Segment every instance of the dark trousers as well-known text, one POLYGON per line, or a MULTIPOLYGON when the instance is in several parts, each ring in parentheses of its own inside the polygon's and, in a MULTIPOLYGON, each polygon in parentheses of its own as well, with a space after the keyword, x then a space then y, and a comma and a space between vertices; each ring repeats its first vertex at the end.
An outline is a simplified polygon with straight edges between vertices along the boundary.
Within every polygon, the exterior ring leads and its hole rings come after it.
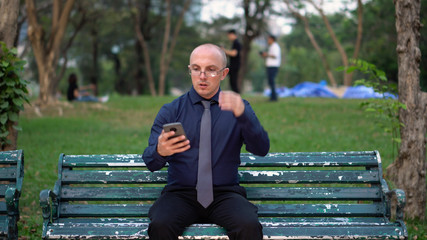
POLYGON ((148 230, 150 240, 175 240, 184 232, 185 228, 194 223, 213 223, 223 227, 227 230, 227 234, 230 240, 259 240, 263 238, 262 227, 258 220, 257 207, 251 203, 246 198, 246 192, 244 188, 239 186, 218 187, 214 188, 214 201, 206 209, 197 202, 197 194, 195 188, 181 188, 170 186, 166 186, 161 195, 149 210, 149 217, 151 221, 148 230))
POLYGON ((240 92, 238 88, 238 76, 239 68, 237 67, 230 67, 229 69, 229 73, 228 73, 230 80, 230 84, 231 90, 237 93, 241 93, 240 92))
POLYGON ((267 72, 268 82, 271 89, 271 93, 270 100, 274 100, 273 101, 277 100, 277 96, 275 88, 275 79, 278 72, 278 67, 267 67, 267 72))

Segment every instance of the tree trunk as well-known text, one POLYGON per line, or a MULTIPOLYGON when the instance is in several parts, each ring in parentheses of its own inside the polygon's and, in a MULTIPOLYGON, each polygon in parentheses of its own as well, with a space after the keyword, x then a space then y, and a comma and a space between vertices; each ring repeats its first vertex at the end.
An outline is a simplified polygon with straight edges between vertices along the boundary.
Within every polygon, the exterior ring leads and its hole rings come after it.
POLYGON ((168 49, 169 44, 171 24, 171 4, 170 0, 167 0, 167 16, 163 44, 162 52, 160 62, 159 90, 159 95, 162 96, 165 94, 165 86, 166 78, 170 63, 178 35, 183 21, 184 15, 187 10, 191 4, 192 0, 187 0, 184 4, 184 6, 181 12, 178 20, 175 26, 174 34, 173 34, 170 46, 168 49))
POLYGON ((308 19, 304 16, 302 15, 296 10, 291 7, 289 0, 284 0, 285 4, 287 5, 288 9, 293 15, 302 20, 304 24, 304 28, 306 33, 309 38, 311 43, 315 49, 319 56, 322 62, 324 68, 328 77, 330 83, 332 87, 337 87, 337 84, 326 57, 317 42, 314 36, 311 31, 308 19))
POLYGON ((172 16, 171 9, 171 4, 170 0, 166 0, 166 12, 167 12, 166 16, 166 20, 162 49, 160 59, 160 71, 159 82, 158 91, 160 96, 163 96, 165 91, 165 78, 167 73, 166 72, 166 66, 165 66, 167 50, 170 36, 171 22, 171 14, 172 16))
POLYGON ((245 35, 246 36, 243 36, 242 46, 240 54, 240 60, 241 58, 240 66, 238 74, 237 85, 241 93, 244 92, 243 89, 243 82, 246 72, 247 74, 247 70, 248 64, 249 54, 251 50, 251 43, 253 39, 252 40, 249 36, 245 35))
MULTIPOLYGON (((361 0, 357 0, 358 5, 357 10, 358 19, 357 34, 356 42, 353 54, 353 59, 357 59, 360 51, 361 41, 362 43, 363 27, 363 4, 361 0)), ((355 72, 352 72, 347 75, 349 75, 349 79, 352 80, 353 78, 353 73, 355 72)))
MULTIPOLYGON (((142 49, 143 54, 144 58, 144 64, 146 71, 146 75, 148 80, 148 84, 151 95, 152 96, 156 96, 157 94, 155 86, 155 84, 152 72, 150 56, 149 52, 149 48, 146 41, 146 37, 142 30, 141 23, 141 19, 144 23, 145 22, 147 17, 145 13, 142 17, 140 11, 135 2, 134 3, 133 1, 131 6, 131 2, 129 2, 131 8, 132 4, 136 9, 136 13, 134 17, 135 21, 135 32, 139 43, 142 49), (144 21, 140 18, 143 17, 144 21)), ((150 2, 146 1, 144 6, 144 9, 147 13, 150 8, 150 2)))
POLYGON ((399 119, 403 125, 400 130, 401 138, 401 144, 399 149, 398 158, 393 164, 388 167, 387 174, 397 187, 403 189, 406 194, 406 202, 405 211, 406 217, 412 219, 417 218, 424 219, 426 207, 426 144, 427 114, 427 93, 421 92, 419 82, 421 53, 419 48, 420 32, 420 0, 395 0, 397 40, 398 67, 399 101, 406 105, 407 109, 401 109, 399 112, 399 119))
MULTIPOLYGON (((17 34, 17 27, 19 12, 19 5, 20 1, 10 0, 2 0, 0 3, 0 41, 5 42, 8 48, 12 48, 14 45, 15 38, 17 34)), ((1 49, 0 52, 1 54, 1 49)))
MULTIPOLYGON (((14 48, 14 43, 17 35, 17 31, 18 25, 17 27, 19 12, 19 1, 8 0, 0 1, 0 41, 4 41, 8 48, 14 48)), ((13 122, 9 120, 6 123, 9 134, 6 138, 11 143, 6 144, 1 147, 0 151, 16 150, 17 146, 18 131, 12 126, 17 125, 17 122, 13 122)), ((0 48, 0 55, 3 54, 0 48)))
POLYGON ((237 81, 238 87, 242 93, 244 89, 244 81, 247 71, 250 51, 251 49, 251 44, 254 39, 260 35, 260 33, 264 31, 265 25, 264 20, 267 13, 267 9, 271 6, 270 0, 262 1, 247 0, 243 0, 243 4, 245 21, 245 30, 243 38, 242 46, 240 59, 241 59, 239 72, 237 81))
POLYGON ((51 104, 56 101, 55 95, 56 91, 55 86, 57 86, 56 69, 60 52, 60 45, 63 38, 71 11, 75 0, 67 0, 62 10, 61 1, 53 1, 51 33, 46 44, 45 39, 45 33, 43 27, 38 23, 36 10, 34 0, 26 0, 27 13, 28 19, 28 36, 31 43, 36 60, 39 73, 40 94, 39 95, 38 104, 43 105, 51 104))
MULTIPOLYGON (((318 11, 321 16, 332 39, 341 56, 342 62, 346 70, 348 67, 348 59, 347 55, 345 51, 332 28, 328 19, 324 13, 322 8, 321 8, 311 0, 309 0, 309 1, 314 8, 318 11)), ((343 84, 346 86, 351 86, 352 80, 351 82, 350 75, 345 71, 343 71, 343 84)))

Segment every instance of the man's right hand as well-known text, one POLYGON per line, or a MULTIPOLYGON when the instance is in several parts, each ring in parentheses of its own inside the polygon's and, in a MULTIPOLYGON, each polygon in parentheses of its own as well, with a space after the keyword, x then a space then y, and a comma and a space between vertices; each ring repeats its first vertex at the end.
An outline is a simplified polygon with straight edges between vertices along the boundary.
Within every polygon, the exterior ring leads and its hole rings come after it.
POLYGON ((184 152, 190 148, 190 141, 183 135, 173 138, 169 138, 175 134, 175 132, 174 131, 166 132, 163 130, 162 131, 158 138, 157 151, 159 155, 164 157, 172 155, 176 153, 184 152))

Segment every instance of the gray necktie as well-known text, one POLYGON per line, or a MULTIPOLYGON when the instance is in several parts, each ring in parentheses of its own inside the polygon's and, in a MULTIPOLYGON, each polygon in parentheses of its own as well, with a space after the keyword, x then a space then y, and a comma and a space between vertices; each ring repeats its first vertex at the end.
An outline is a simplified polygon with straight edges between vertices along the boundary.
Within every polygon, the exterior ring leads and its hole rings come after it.
POLYGON ((197 183, 196 187, 197 191, 197 198, 201 205, 206 208, 212 203, 213 199, 212 171, 211 162, 211 124, 210 101, 201 101, 204 107, 204 111, 201 120, 200 137, 199 152, 198 175, 197 183))

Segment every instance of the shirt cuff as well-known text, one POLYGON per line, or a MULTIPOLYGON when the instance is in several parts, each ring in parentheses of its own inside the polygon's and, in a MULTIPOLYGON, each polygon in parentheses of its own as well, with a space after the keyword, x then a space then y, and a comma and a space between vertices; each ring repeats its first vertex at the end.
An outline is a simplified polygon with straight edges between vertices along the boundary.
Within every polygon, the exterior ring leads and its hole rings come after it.
POLYGON ((163 164, 165 164, 167 161, 167 159, 159 154, 157 151, 157 147, 156 145, 155 151, 153 153, 153 155, 152 155, 155 160, 163 164))

